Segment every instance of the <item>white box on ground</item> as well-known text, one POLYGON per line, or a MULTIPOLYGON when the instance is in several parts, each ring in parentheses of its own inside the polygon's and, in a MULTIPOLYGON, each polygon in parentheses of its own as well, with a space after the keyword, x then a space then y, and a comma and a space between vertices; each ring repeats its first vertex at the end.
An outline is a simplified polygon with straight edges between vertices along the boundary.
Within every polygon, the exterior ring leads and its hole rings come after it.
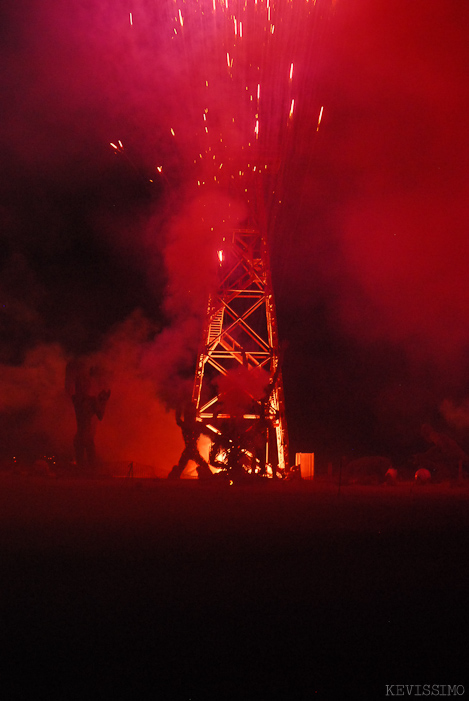
POLYGON ((295 464, 300 466, 301 477, 304 479, 313 479, 314 475, 314 453, 296 453, 295 458, 295 464))

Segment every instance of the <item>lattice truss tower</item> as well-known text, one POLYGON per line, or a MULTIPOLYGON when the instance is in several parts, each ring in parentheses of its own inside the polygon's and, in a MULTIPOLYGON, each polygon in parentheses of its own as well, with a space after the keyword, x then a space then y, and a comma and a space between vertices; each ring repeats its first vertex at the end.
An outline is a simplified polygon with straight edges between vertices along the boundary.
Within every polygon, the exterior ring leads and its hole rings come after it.
POLYGON ((219 283, 217 291, 210 296, 202 342, 196 367, 193 396, 198 418, 216 434, 223 435, 224 428, 232 421, 242 428, 242 434, 247 438, 244 449, 243 466, 248 472, 257 472, 261 461, 254 459, 249 447, 249 437, 257 435, 257 449, 261 435, 261 450, 265 450, 266 476, 277 476, 288 471, 288 441, 275 305, 266 237, 257 228, 236 229, 223 242, 223 249, 219 251, 219 283))

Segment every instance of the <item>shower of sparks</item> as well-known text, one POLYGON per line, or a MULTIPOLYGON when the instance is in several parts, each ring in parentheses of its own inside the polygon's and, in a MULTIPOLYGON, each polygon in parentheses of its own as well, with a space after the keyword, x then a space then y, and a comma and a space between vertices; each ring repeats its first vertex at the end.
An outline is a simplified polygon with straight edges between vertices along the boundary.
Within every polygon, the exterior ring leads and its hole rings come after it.
MULTIPOLYGON (((288 159, 299 108, 311 92, 308 71, 313 64, 314 45, 320 41, 319 24, 325 21, 334 5, 333 0, 161 0, 158 6, 158 23, 166 37, 161 42, 174 79, 174 90, 170 91, 169 104, 162 104, 161 114, 167 114, 166 128, 176 140, 178 150, 195 166, 194 183, 199 187, 209 184, 244 196, 249 201, 255 200, 261 190, 271 202, 279 203, 283 168, 288 159), (171 96, 184 95, 184 101, 171 103, 171 96)), ((318 104, 314 109, 320 109, 316 132, 321 122, 324 107, 318 104)), ((139 25, 138 32, 152 31, 139 25)), ((118 152, 124 147, 110 144, 118 152)), ((133 27, 133 12, 128 15, 133 27)))

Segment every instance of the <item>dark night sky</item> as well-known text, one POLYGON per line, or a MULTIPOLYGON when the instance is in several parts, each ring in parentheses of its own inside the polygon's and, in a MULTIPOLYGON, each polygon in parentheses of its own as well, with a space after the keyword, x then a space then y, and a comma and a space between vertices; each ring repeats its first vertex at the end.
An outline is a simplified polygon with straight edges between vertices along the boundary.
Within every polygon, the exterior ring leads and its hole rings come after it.
MULTIPOLYGON (((60 450, 69 445, 74 419, 62 386, 65 363, 74 353, 97 353, 110 370, 114 404, 102 433, 104 454, 113 459, 137 458, 152 465, 161 455, 157 435, 170 444, 168 462, 179 449, 177 429, 163 402, 175 403, 190 380, 190 364, 198 336, 208 275, 205 265, 211 243, 199 221, 205 216, 219 229, 241 218, 239 201, 224 187, 195 191, 194 183, 209 173, 208 158, 195 167, 192 158, 202 143, 198 122, 206 99, 201 82, 207 72, 215 88, 209 102, 210 127, 226 136, 225 154, 235 162, 245 135, 229 126, 230 109, 238 108, 240 125, 248 113, 238 106, 236 60, 229 82, 217 61, 226 57, 220 26, 201 22, 202 3, 137 2, 20 0, 1 10, 2 109, 0 113, 2 246, 0 253, 0 372, 3 452, 9 454, 26 434, 31 445, 60 450), (174 17, 173 5, 187 16, 182 31, 174 17), (121 139, 125 149, 117 154, 110 144, 121 139)), ((283 203, 271 212, 271 254, 281 337, 287 344, 283 372, 293 450, 315 451, 322 460, 381 452, 400 460, 423 446, 418 431, 423 422, 434 423, 469 447, 469 346, 467 266, 469 244, 468 137, 469 6, 465 0, 378 3, 374 0, 317 0, 316 6, 297 0, 293 14, 282 1, 272 6, 279 42, 275 61, 265 66, 261 40, 249 39, 248 15, 244 32, 250 60, 258 60, 262 70, 261 125, 273 125, 265 146, 280 165, 276 191, 283 203), (296 61, 292 87, 280 78, 282 67, 296 61), (280 115, 293 94, 296 112, 289 125, 280 115), (320 129, 316 130, 320 106, 324 111, 320 129)))

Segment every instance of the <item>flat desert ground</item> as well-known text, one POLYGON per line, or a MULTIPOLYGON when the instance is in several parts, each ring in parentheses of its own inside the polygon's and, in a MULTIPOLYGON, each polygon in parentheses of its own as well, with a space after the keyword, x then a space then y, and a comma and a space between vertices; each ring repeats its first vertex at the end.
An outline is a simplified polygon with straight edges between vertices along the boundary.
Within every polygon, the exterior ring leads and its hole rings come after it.
POLYGON ((144 479, 64 479, 7 474, 0 477, 1 619, 2 652, 0 658, 3 699, 152 699, 192 701, 215 699, 381 699, 401 685, 450 685, 469 696, 468 661, 469 603, 469 484, 463 483, 417 486, 408 481, 392 486, 341 486, 321 481, 240 485, 144 479))

